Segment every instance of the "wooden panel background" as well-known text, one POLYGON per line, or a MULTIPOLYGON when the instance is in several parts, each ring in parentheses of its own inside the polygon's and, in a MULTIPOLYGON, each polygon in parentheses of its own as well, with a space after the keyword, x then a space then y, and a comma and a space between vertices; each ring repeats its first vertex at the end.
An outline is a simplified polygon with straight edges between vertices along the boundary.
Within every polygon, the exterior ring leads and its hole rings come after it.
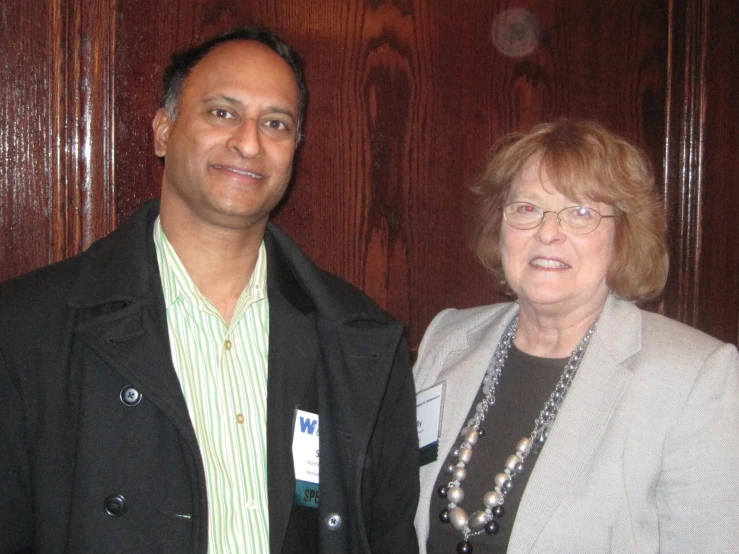
POLYGON ((635 0, 605 3, 587 0, 459 1, 452 9, 446 0, 239 0, 100 0, 88 3, 81 0, 5 0, 0 7, 3 48, 0 80, 0 278, 5 278, 78 252, 129 215, 144 199, 158 195, 161 166, 152 153, 150 123, 160 92, 160 77, 172 51, 239 24, 264 24, 276 30, 305 56, 310 94, 308 117, 291 193, 276 218, 321 265, 355 283, 407 324, 410 343, 416 347, 428 322, 441 308, 479 305, 502 299, 468 252, 465 241, 465 187, 482 168, 489 147, 501 134, 563 115, 593 117, 641 144, 651 157, 663 186, 670 223, 671 275, 663 302, 650 306, 730 342, 739 342, 739 232, 736 220, 739 201, 731 153, 737 141, 737 109, 730 99, 739 82, 734 56, 739 9, 734 3, 703 0, 635 0))

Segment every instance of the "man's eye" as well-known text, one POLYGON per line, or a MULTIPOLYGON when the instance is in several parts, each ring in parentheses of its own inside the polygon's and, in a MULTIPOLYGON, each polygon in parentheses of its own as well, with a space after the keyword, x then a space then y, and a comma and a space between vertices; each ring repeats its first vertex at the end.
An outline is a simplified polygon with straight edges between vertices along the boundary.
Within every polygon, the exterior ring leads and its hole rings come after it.
POLYGON ((231 119, 234 117, 230 112, 224 109, 213 109, 215 110, 211 110, 211 113, 218 118, 231 119))
POLYGON ((283 121, 277 120, 267 120, 266 125, 269 129, 279 131, 287 131, 288 129, 287 125, 283 121))

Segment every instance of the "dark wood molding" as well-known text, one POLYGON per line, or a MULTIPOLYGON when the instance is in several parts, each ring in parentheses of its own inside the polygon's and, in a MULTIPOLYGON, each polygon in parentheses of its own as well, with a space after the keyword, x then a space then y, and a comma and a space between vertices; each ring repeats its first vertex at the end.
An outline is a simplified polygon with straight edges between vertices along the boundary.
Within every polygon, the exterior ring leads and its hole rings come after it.
POLYGON ((705 128, 705 112, 706 108, 705 81, 707 46, 707 23, 708 13, 707 0, 670 0, 666 109, 666 125, 663 190, 669 225, 670 273, 660 312, 690 325, 695 325, 699 316, 700 257, 702 233, 700 217, 702 196, 703 139, 705 128))
POLYGON ((82 0, 59 0, 54 2, 51 16, 53 81, 52 92, 51 127, 55 138, 52 164, 54 177, 52 194, 53 242, 53 260, 60 260, 84 250, 93 241, 111 231, 116 225, 115 216, 113 119, 114 86, 113 71, 115 56, 115 0, 97 0, 93 3, 82 0))

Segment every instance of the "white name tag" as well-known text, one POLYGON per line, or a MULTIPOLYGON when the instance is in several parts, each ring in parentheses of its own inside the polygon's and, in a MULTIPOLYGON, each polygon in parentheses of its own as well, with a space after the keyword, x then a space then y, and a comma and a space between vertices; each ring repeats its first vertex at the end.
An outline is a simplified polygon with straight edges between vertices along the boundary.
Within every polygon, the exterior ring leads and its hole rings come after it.
POLYGON ((298 409, 296 412, 292 448, 295 476, 296 479, 313 483, 319 483, 319 428, 318 415, 298 409))
POLYGON ((445 383, 443 382, 417 393, 416 397, 417 409, 417 428, 421 458, 420 466, 435 461, 438 457, 438 445, 441 433, 442 411, 445 387, 445 383))
POLYGON ((307 507, 317 508, 319 501, 319 416, 296 408, 292 446, 295 480, 295 490, 294 503, 307 507))

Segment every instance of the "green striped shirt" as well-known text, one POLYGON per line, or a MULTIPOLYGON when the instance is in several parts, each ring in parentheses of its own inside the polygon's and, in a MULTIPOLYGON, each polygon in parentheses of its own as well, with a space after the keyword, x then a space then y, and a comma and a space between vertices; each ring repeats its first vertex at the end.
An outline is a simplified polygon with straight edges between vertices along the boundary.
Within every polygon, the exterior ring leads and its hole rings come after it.
POLYGON ((230 553, 261 554, 269 551, 266 451, 266 414, 269 311, 266 284, 266 251, 263 243, 250 281, 238 299, 231 322, 227 324, 213 304, 200 293, 164 233, 158 218, 154 228, 154 240, 161 276, 172 356, 203 458, 208 496, 209 539, 208 550, 211 554, 230 553))

